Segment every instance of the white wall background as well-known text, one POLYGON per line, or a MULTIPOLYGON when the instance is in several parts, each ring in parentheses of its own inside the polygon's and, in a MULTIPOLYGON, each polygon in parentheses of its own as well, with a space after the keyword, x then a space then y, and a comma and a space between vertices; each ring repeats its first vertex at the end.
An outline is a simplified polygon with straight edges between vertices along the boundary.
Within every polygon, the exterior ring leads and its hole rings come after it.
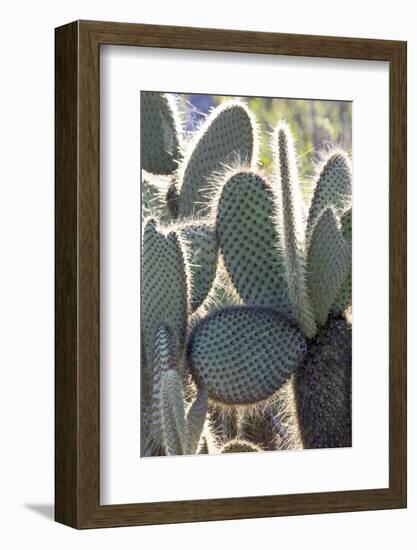
POLYGON ((28 547, 52 549, 97 548, 101 549, 162 547, 167 544, 172 548, 208 548, 214 545, 222 548, 230 544, 244 548, 265 545, 337 549, 369 546, 380 550, 396 548, 411 549, 416 545, 417 489, 417 379, 415 367, 417 363, 417 285, 417 211, 417 122, 417 44, 415 3, 407 0, 368 2, 353 0, 345 4, 327 0, 301 0, 284 5, 276 0, 259 0, 255 3, 218 0, 203 2, 186 0, 141 2, 121 0, 76 0, 56 2, 7 1, 1 6, 0 126, 0 366, 2 375, 0 390, 0 546, 11 550, 28 547), (409 140, 409 476, 409 506, 407 510, 150 527, 78 532, 52 522, 53 480, 53 162, 54 27, 79 18, 134 22, 397 39, 408 40, 409 140))

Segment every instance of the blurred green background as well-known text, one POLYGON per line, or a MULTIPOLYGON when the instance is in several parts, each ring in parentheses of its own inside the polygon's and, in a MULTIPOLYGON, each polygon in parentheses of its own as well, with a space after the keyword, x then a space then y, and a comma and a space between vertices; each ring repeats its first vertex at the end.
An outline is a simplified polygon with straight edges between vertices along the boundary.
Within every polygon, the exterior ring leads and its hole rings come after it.
POLYGON ((328 150, 332 145, 338 145, 351 154, 352 103, 347 101, 336 101, 247 97, 228 96, 197 94, 175 94, 179 100, 179 106, 183 114, 186 130, 191 133, 197 128, 199 124, 213 107, 229 99, 240 99, 246 103, 256 116, 260 129, 260 162, 266 171, 270 170, 272 160, 268 144, 272 130, 279 120, 285 120, 290 126, 296 141, 301 180, 306 185, 315 171, 315 163, 319 158, 320 152, 328 150))

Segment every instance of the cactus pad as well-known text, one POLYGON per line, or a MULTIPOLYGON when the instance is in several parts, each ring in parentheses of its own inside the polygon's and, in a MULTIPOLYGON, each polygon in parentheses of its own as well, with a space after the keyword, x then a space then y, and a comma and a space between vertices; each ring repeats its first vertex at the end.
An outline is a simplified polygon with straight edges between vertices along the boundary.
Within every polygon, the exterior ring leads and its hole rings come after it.
POLYGON ((229 441, 222 447, 221 452, 222 453, 248 452, 258 452, 262 451, 262 448, 251 442, 243 439, 234 439, 229 441))
POLYGON ((350 251, 338 227, 333 210, 329 208, 322 215, 316 223, 310 242, 308 254, 308 283, 309 293, 317 321, 321 326, 325 324, 331 307, 346 276, 349 268, 350 251))
POLYGON ((295 147, 290 129, 285 123, 280 123, 276 129, 274 137, 276 141, 274 151, 275 161, 277 196, 278 202, 277 217, 279 232, 281 239, 280 243, 285 269, 285 276, 289 295, 294 308, 294 312, 303 333, 310 338, 316 333, 316 325, 307 290, 305 268, 304 211, 296 161, 295 147))
POLYGON ((351 338, 351 326, 343 319, 334 319, 321 329, 310 346, 303 363, 297 370, 294 376, 294 385, 297 408, 302 440, 304 448, 320 448, 347 447, 351 446, 351 429, 352 425, 351 412, 351 363, 352 359, 351 338))
POLYGON ((307 223, 307 239, 309 239, 317 221, 325 210, 331 206, 339 217, 351 207, 351 193, 352 195, 351 182, 352 177, 351 168, 351 163, 346 153, 340 151, 330 153, 324 163, 315 187, 309 211, 307 223))
POLYGON ((164 374, 167 370, 176 368, 177 360, 177 352, 175 338, 173 333, 169 327, 162 323, 158 327, 155 336, 155 347, 152 376, 151 414, 148 413, 147 433, 148 437, 147 446, 152 448, 153 452, 157 449, 165 447, 162 439, 163 429, 163 419, 162 414, 163 410, 162 391, 162 382, 164 374))
POLYGON ((171 174, 177 169, 179 161, 181 157, 180 132, 180 125, 174 104, 170 96, 156 92, 141 92, 141 162, 142 168, 151 173, 164 175, 171 174))
POLYGON ((169 212, 171 219, 176 219, 178 216, 178 198, 179 196, 176 183, 174 181, 169 187, 166 193, 165 198, 168 212, 169 212))
POLYGON ((171 184, 171 177, 167 176, 152 175, 146 172, 143 172, 141 189, 142 219, 151 218, 155 218, 159 221, 169 221, 173 218, 168 207, 167 197, 171 184))
MULTIPOLYGON (((171 327, 177 341, 179 350, 183 350, 186 330, 187 314, 187 278, 184 257, 178 236, 173 232, 165 235, 159 231, 154 220, 148 220, 144 229, 142 244, 142 304, 141 317, 145 364, 152 365, 154 352, 154 339, 157 328, 162 322, 171 327)), ((146 369, 142 368, 142 380, 145 391, 149 383, 149 374, 146 369)))
POLYGON ((332 307, 332 311, 336 314, 342 314, 345 309, 352 303, 352 210, 350 210, 342 217, 341 224, 342 233, 347 245, 349 252, 349 260, 347 272, 340 288, 335 302, 332 307))
POLYGON ((188 250, 188 264, 190 272, 191 285, 190 286, 190 303, 191 311, 195 311, 203 302, 207 296, 213 284, 216 274, 218 252, 216 238, 213 230, 209 225, 201 223, 202 224, 190 224, 181 229, 181 234, 184 238, 184 242, 188 250))
POLYGON ((224 186, 218 204, 216 230, 226 269, 235 288, 242 299, 249 305, 269 306, 277 309, 283 316, 292 319, 293 315, 288 294, 283 264, 277 245, 278 237, 274 223, 275 210, 274 195, 271 188, 261 176, 250 172, 239 172, 230 178, 224 186))
POLYGON ((208 395, 206 389, 200 389, 197 393, 195 400, 193 401, 188 410, 186 416, 186 432, 185 436, 186 442, 186 448, 185 450, 187 454, 196 454, 200 442, 208 410, 208 395))
POLYGON ((239 420, 239 437, 248 441, 255 443, 265 450, 276 450, 277 446, 276 446, 279 436, 276 432, 276 420, 273 415, 270 405, 268 404, 264 407, 258 407, 253 410, 252 409, 240 411, 239 420))
POLYGON ((185 432, 184 407, 182 384, 181 376, 177 370, 173 369, 169 369, 164 372, 162 376, 162 385, 161 389, 162 397, 162 430, 164 447, 167 455, 179 455, 184 454, 185 444, 184 436, 185 432))
POLYGON ((227 404, 249 404, 267 399, 283 384, 294 371, 302 358, 306 347, 305 341, 299 330, 284 320, 272 309, 244 306, 236 306, 223 309, 201 320, 194 328, 189 339, 187 351, 189 369, 198 388, 206 388, 211 399, 227 404))
POLYGON ((255 158, 256 128, 253 120, 253 116, 243 103, 231 101, 223 104, 215 109, 207 119, 190 147, 191 151, 182 168, 182 180, 179 201, 179 217, 188 217, 197 214, 208 215, 210 208, 210 203, 214 190, 210 179, 214 174, 224 170, 224 167, 239 160, 248 164, 252 164, 255 158))

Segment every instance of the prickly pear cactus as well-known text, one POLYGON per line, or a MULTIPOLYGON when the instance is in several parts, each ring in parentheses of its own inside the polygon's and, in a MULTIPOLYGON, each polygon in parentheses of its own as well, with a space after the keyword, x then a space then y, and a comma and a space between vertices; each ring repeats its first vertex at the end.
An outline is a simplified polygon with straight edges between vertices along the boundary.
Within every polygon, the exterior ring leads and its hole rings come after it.
POLYGON ((307 221, 307 229, 306 234, 309 239, 316 222, 327 208, 332 207, 338 216, 343 215, 351 206, 351 200, 352 192, 351 185, 352 177, 350 160, 347 154, 339 149, 324 156, 319 173, 318 179, 315 186, 307 221))
POLYGON ((347 272, 340 288, 335 302, 332 307, 332 311, 337 315, 341 315, 351 304, 352 294, 352 211, 351 209, 341 218, 341 229, 348 251, 348 263, 347 272))
POLYGON ((230 164, 243 163, 251 166, 256 164, 257 134, 257 129, 253 116, 242 102, 230 101, 215 109, 197 133, 191 146, 190 151, 180 170, 180 177, 181 185, 178 203, 178 213, 181 218, 188 217, 198 214, 208 215, 211 207, 211 200, 216 189, 216 184, 212 180, 213 176, 230 164))
POLYGON ((190 303, 191 311, 195 311, 204 301, 207 297, 213 285, 217 270, 218 250, 217 243, 214 231, 212 227, 206 223, 196 223, 185 225, 180 231, 185 245, 188 251, 188 262, 190 273, 190 303))
POLYGON ((298 170, 297 152, 290 126, 278 121, 269 141, 271 161, 267 171, 258 170, 258 124, 245 102, 230 100, 215 108, 192 136, 183 135, 178 106, 168 94, 142 93, 142 214, 144 218, 141 253, 142 413, 141 429, 145 455, 207 454, 300 448, 342 447, 351 445, 351 331, 350 310, 352 295, 351 259, 352 239, 351 163, 348 154, 338 148, 326 153, 317 173, 311 200, 308 208, 303 194, 303 179, 298 170))
POLYGON ((195 399, 191 404, 188 409, 185 420, 186 424, 185 439, 185 449, 187 454, 196 454, 207 417, 208 409, 208 397, 207 390, 203 388, 197 392, 195 399))
POLYGON ((304 225, 304 211, 296 163, 295 148, 290 130, 286 124, 279 123, 274 134, 275 144, 276 185, 278 199, 276 212, 280 237, 278 245, 281 249, 284 260, 286 284, 296 316, 301 329, 306 336, 310 338, 316 333, 316 323, 307 290, 306 279, 304 225))
POLYGON ((270 397, 293 373, 304 355, 306 347, 305 340, 299 330, 280 317, 273 309, 255 307, 237 306, 223 309, 207 317, 195 327, 188 340, 187 359, 189 369, 198 387, 206 388, 210 398, 225 404, 237 405, 257 403, 270 397))
POLYGON ((230 177, 223 186, 217 209, 217 236, 226 268, 237 292, 248 305, 270 306, 289 319, 293 319, 293 310, 285 280, 285 269, 278 242, 279 238, 275 220, 276 202, 274 193, 270 185, 258 174, 251 172, 238 172, 230 177))
POLYGON ((175 103, 171 96, 154 92, 141 92, 141 164, 143 169, 154 174, 166 175, 171 174, 176 170, 182 155, 180 138, 181 134, 181 126, 175 103))
POLYGON ((173 231, 165 234, 159 229, 155 220, 149 219, 145 226, 142 241, 142 340, 144 351, 145 365, 142 366, 142 384, 145 392, 149 391, 149 380, 154 351, 154 340, 156 331, 160 324, 164 323, 171 328, 177 340, 179 350, 183 349, 186 336, 188 308, 187 271, 183 249, 178 235, 173 231))
POLYGON ((165 448, 166 444, 163 438, 163 412, 164 408, 163 403, 163 395, 162 388, 165 383, 164 378, 167 371, 176 369, 178 360, 177 351, 177 347, 174 334, 167 325, 161 323, 158 327, 154 339, 154 355, 151 385, 151 414, 147 417, 146 434, 147 438, 146 447, 154 453, 165 448))
POLYGON ((336 217, 332 209, 328 207, 317 221, 312 234, 308 254, 308 285, 309 293, 318 324, 322 326, 326 323, 331 307, 335 300, 347 275, 351 253, 339 227, 336 217))
POLYGON ((241 439, 233 439, 228 442, 222 447, 221 452, 222 453, 248 452, 258 452, 262 451, 262 448, 249 441, 241 439))
POLYGON ((331 319, 325 330, 322 330, 310 344, 308 352, 304 360, 295 373, 294 382, 297 409, 303 443, 305 448, 317 448, 350 447, 352 439, 351 426, 351 362, 352 358, 351 335, 351 326, 343 319, 331 319))

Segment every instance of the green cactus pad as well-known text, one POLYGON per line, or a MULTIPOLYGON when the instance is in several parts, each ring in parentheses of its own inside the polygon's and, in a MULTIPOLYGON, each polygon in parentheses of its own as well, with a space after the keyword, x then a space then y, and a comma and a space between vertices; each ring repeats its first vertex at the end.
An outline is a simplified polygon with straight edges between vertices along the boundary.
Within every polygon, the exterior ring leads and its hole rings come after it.
POLYGON ((333 210, 329 208, 322 215, 316 224, 310 242, 308 256, 308 288, 317 321, 321 326, 325 324, 331 307, 348 272, 349 266, 350 250, 345 241, 338 226, 333 210))
POLYGON ((208 395, 206 389, 200 389, 197 393, 195 400, 193 401, 188 410, 186 416, 186 432, 185 436, 186 444, 186 454, 196 454, 199 445, 208 411, 208 395))
POLYGON ((222 447, 221 452, 222 453, 251 452, 258 452, 262 451, 262 448, 251 442, 243 439, 235 439, 230 441, 229 441, 222 447))
POLYGON ((237 292, 248 305, 270 306, 276 309, 285 317, 293 319, 293 312, 287 288, 283 263, 278 247, 278 235, 274 224, 275 210, 274 195, 271 188, 261 176, 250 172, 239 172, 231 177, 224 186, 218 204, 216 230, 226 269, 237 292))
POLYGON ((351 392, 351 367, 352 357, 351 334, 351 326, 343 319, 333 319, 318 333, 314 341, 310 343, 309 350, 302 365, 297 370, 294 376, 294 386, 300 430, 304 448, 317 448, 350 447, 352 443, 351 392))
POLYGON ((305 227, 303 202, 297 169, 295 148, 291 131, 285 123, 280 123, 275 130, 274 139, 274 150, 277 196, 277 219, 280 238, 280 245, 285 268, 285 274, 289 295, 294 308, 294 312, 303 333, 309 338, 316 334, 316 326, 314 316, 307 290, 305 267, 305 242, 304 237, 305 227))
POLYGON ((191 151, 182 168, 182 180, 179 201, 179 216, 184 218, 198 214, 209 215, 211 199, 215 190, 210 180, 214 174, 222 171, 228 165, 237 161, 253 165, 255 158, 256 129, 252 114, 244 104, 234 101, 229 101, 214 109, 197 135, 195 141, 190 145, 191 151))
POLYGON ((269 398, 289 377, 302 359, 306 346, 305 341, 299 330, 280 317, 275 311, 267 308, 240 306, 222 309, 208 316, 197 324, 190 335, 187 350, 188 367, 198 388, 206 388, 211 399, 226 404, 246 404, 255 403, 269 398))
POLYGON ((164 373, 170 369, 176 369, 177 365, 177 353, 175 337, 172 331, 169 327, 162 323, 157 329, 155 336, 155 350, 153 363, 152 380, 152 389, 150 413, 147 409, 148 422, 146 427, 148 440, 146 445, 154 450, 165 446, 162 439, 163 429, 163 420, 162 381, 164 373))
POLYGON ((168 207, 167 196, 172 180, 169 176, 165 176, 153 175, 143 171, 143 173, 141 189, 142 219, 153 218, 157 219, 159 221, 168 222, 173 218, 168 207))
POLYGON ((203 302, 209 293, 214 281, 216 275, 218 252, 217 243, 214 231, 209 225, 201 223, 199 224, 190 224, 181 229, 181 234, 188 251, 187 255, 191 281, 190 290, 190 303, 191 311, 195 311, 203 302))
POLYGON ((185 430, 184 407, 182 384, 182 379, 180 373, 174 369, 170 369, 163 372, 161 392, 162 394, 162 431, 164 446, 167 455, 180 455, 184 454, 185 446, 185 430))
MULTIPOLYGON (((187 312, 187 280, 185 263, 182 248, 177 234, 173 232, 165 235, 159 231, 154 220, 149 220, 144 229, 142 244, 142 271, 141 275, 142 287, 141 291, 142 299, 141 319, 142 329, 142 343, 147 366, 152 365, 154 352, 154 339, 157 328, 163 322, 172 329, 177 341, 179 350, 183 350, 186 332, 187 312)), ((148 368, 142 368, 142 382, 145 392, 149 387, 149 375, 148 368)))
POLYGON ((339 290, 336 300, 332 307, 332 312, 341 315, 347 307, 351 305, 352 299, 352 226, 352 210, 350 210, 342 217, 341 224, 342 234, 347 244, 349 252, 349 261, 347 273, 339 290))
POLYGON ((181 157, 180 132, 180 125, 175 106, 171 97, 167 95, 156 92, 141 92, 141 167, 150 173, 166 175, 171 174, 177 169, 179 161, 181 157))
POLYGON ((307 222, 307 228, 306 235, 309 240, 316 223, 326 209, 330 207, 335 211, 338 216, 342 216, 351 206, 351 197, 352 193, 351 184, 352 176, 350 160, 346 153, 340 151, 330 153, 324 163, 315 187, 310 207, 307 222))

